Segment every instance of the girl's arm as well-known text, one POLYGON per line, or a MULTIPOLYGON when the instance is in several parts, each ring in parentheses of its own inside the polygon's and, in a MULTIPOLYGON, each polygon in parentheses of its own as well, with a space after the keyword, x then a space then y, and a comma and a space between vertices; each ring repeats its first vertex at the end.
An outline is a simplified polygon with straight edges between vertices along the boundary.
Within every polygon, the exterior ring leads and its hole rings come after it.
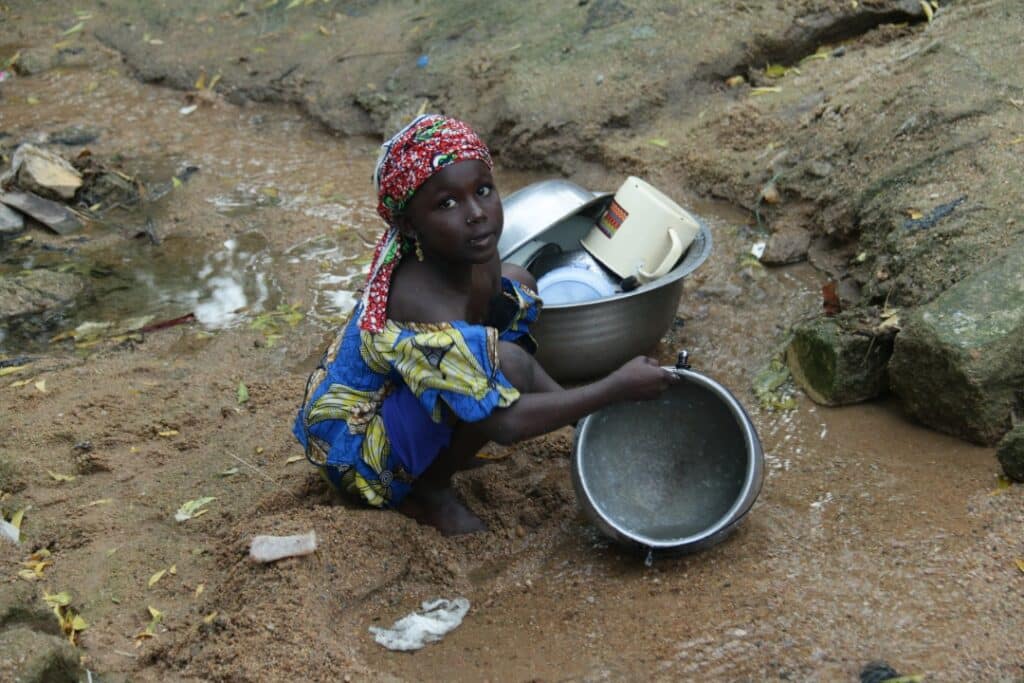
POLYGON ((574 423, 586 415, 619 401, 656 399, 670 385, 681 381, 677 375, 659 366, 654 359, 642 356, 635 358, 608 376, 595 382, 570 389, 539 392, 537 373, 544 371, 529 354, 515 346, 522 353, 502 353, 502 371, 521 392, 520 398, 512 406, 495 410, 491 415, 475 424, 483 436, 502 445, 506 445, 537 436, 574 423))

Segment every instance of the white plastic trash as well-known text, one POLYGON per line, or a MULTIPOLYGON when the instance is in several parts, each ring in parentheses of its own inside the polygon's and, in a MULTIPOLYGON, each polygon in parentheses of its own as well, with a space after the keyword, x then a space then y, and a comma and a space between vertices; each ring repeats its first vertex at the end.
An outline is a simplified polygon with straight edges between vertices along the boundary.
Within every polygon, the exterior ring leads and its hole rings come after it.
POLYGON ((254 537, 250 547, 250 557, 254 562, 266 563, 289 557, 308 555, 316 551, 317 545, 316 532, 312 530, 305 534, 289 536, 270 536, 262 535, 254 537))
POLYGON ((389 649, 399 651, 410 651, 419 649, 428 643, 437 641, 460 625, 470 606, 468 599, 461 597, 450 600, 441 598, 422 602, 422 612, 413 612, 395 622, 391 628, 369 627, 369 631, 374 634, 377 643, 389 649))
POLYGON ((615 286, 605 277, 587 268, 574 265, 570 265, 553 269, 538 279, 538 294, 546 305, 557 305, 578 303, 608 297, 615 293, 615 286))

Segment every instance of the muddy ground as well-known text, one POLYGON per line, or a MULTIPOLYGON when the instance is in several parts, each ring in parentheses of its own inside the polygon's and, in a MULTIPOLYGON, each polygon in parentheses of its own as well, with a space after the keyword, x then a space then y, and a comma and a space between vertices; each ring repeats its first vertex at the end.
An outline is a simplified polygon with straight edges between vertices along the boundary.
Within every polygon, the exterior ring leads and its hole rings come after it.
MULTIPOLYGON (((191 165, 200 170, 142 207, 112 210, 78 236, 59 238, 37 228, 3 247, 3 274, 36 267, 59 268, 82 275, 91 294, 43 326, 7 330, 2 357, 27 357, 22 370, 0 377, 0 503, 6 514, 25 509, 21 546, 2 545, 0 582, 44 613, 39 621, 5 613, 0 635, 22 625, 52 633, 41 594, 68 590, 72 608, 88 621, 76 653, 95 680, 668 680, 851 680, 872 659, 933 680, 1020 680, 1024 538, 1024 488, 1000 484, 993 452, 915 426, 892 400, 825 410, 798 396, 794 411, 765 410, 750 390, 753 377, 778 348, 791 321, 819 312, 821 281, 840 274, 870 289, 824 239, 818 262, 765 270, 746 256, 773 221, 794 220, 850 249, 873 210, 881 223, 903 220, 875 203, 853 210, 864 177, 884 188, 908 135, 915 146, 948 149, 965 171, 906 202, 939 204, 966 182, 980 182, 978 215, 998 214, 985 247, 1016 239, 1020 166, 1012 161, 1017 91, 994 92, 989 112, 949 120, 940 77, 905 71, 903 54, 968 54, 983 43, 982 18, 1003 41, 1014 29, 995 20, 1006 3, 956 5, 929 24, 916 11, 846 39, 844 56, 807 61, 776 94, 742 95, 721 81, 742 70, 754 82, 768 38, 750 39, 752 18, 770 38, 822 3, 753 10, 742 2, 650 15, 648 3, 581 3, 577 30, 638 50, 586 77, 654 94, 604 122, 590 86, 564 89, 580 101, 579 118, 542 107, 529 76, 551 76, 524 55, 498 81, 523 98, 492 109, 519 112, 512 127, 487 119, 479 92, 443 91, 448 110, 479 114, 500 152, 502 192, 563 172, 593 188, 613 188, 626 172, 640 172, 709 219, 716 244, 712 257, 686 284, 680 319, 656 351, 666 361, 682 346, 691 350, 695 367, 724 383, 748 406, 764 443, 768 470, 763 493, 736 535, 715 549, 651 566, 603 539, 578 513, 569 477, 570 430, 491 453, 501 461, 461 477, 458 487, 492 530, 451 540, 395 514, 366 510, 336 500, 299 456, 289 429, 306 374, 350 304, 378 227, 368 178, 380 132, 401 108, 372 108, 346 124, 352 95, 316 105, 290 91, 258 98, 254 83, 274 84, 266 72, 230 74, 186 116, 184 87, 195 86, 196 66, 216 46, 183 38, 214 24, 223 49, 246 49, 250 65, 276 45, 308 50, 306 33, 340 51, 336 33, 353 21, 371 50, 368 25, 400 33, 426 11, 375 3, 315 4, 335 23, 271 7, 256 44, 235 8, 170 12, 155 4, 135 17, 116 2, 64 12, 43 4, 13 3, 1 11, 0 64, 19 50, 37 49, 48 64, 0 84, 0 145, 44 139, 75 125, 99 135, 88 147, 97 158, 158 184, 191 165), (374 643, 366 627, 390 623, 429 598, 457 595, 473 603, 465 623, 441 642, 412 655, 387 652, 374 643), (669 73, 628 70, 645 54, 643 25, 659 33, 684 26, 715 38, 697 43, 683 83, 652 90, 648 78, 674 82, 669 73), (83 322, 120 320, 145 313, 162 320, 195 311, 199 322, 121 339, 47 341, 83 322), (256 567, 244 556, 251 535, 297 533, 315 529, 322 544, 315 556, 256 567), (898 130, 909 99, 930 97, 930 110, 893 141, 851 121, 887 122, 898 130), (973 119, 984 119, 987 145, 957 146, 949 137, 973 119), (182 502, 211 495, 208 513, 180 524, 173 517, 182 502), (46 548, 53 562, 31 581, 18 575, 30 553, 46 548), (803 101, 800 91, 830 80, 847 84, 825 100, 803 101), (766 206, 758 193, 774 177, 786 201, 766 206), (139 36, 116 51, 114 34, 128 24, 139 36), (164 614, 146 638, 151 606, 164 614), (584 143, 612 127, 596 152, 584 143), (560 118, 591 123, 545 129, 560 118)), ((430 51, 434 65, 512 47, 466 19, 472 42, 430 51)), ((916 301, 956 274, 908 257, 916 301)), ((599 58, 570 47, 563 55, 570 72, 599 58)), ((970 221, 943 238, 959 245, 982 229, 970 221)), ((0 672, 16 671, 22 652, 3 652, 0 672)), ((398 62, 362 67, 403 78, 398 62)), ((559 25, 549 17, 523 14, 506 20, 559 25)), ((328 86, 342 91, 356 69, 328 86)), ((963 247, 979 263, 990 252, 963 247)), ((206 83, 223 63, 208 61, 206 83)))

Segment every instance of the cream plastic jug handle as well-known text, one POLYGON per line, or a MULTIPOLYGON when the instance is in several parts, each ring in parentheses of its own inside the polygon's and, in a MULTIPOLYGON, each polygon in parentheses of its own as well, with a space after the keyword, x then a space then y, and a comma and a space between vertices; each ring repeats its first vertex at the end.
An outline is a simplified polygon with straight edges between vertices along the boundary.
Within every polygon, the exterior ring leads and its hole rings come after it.
POLYGON ((677 234, 675 230, 670 228, 668 232, 672 244, 668 253, 660 265, 653 272, 649 272, 639 267, 637 273, 639 279, 645 282, 648 282, 664 276, 674 265, 682 254, 684 247, 682 241, 677 234))

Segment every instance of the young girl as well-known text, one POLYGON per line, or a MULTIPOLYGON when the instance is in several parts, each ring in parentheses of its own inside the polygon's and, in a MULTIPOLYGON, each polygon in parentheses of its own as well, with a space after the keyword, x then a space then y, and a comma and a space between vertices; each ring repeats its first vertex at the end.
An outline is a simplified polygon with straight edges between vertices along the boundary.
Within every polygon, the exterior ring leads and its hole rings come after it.
POLYGON ((559 387, 531 356, 537 346, 527 330, 541 310, 532 276, 524 269, 500 263, 497 248, 503 225, 502 205, 494 185, 489 149, 463 121, 429 114, 414 120, 384 145, 373 177, 379 198, 378 211, 388 226, 376 247, 362 301, 310 377, 293 431, 309 457, 341 491, 359 496, 372 506, 394 508, 449 535, 485 529, 483 522, 462 504, 451 488, 451 475, 474 464, 477 452, 489 441, 507 445, 563 427, 613 402, 654 398, 678 378, 647 357, 637 357, 600 381, 570 389, 559 387))

